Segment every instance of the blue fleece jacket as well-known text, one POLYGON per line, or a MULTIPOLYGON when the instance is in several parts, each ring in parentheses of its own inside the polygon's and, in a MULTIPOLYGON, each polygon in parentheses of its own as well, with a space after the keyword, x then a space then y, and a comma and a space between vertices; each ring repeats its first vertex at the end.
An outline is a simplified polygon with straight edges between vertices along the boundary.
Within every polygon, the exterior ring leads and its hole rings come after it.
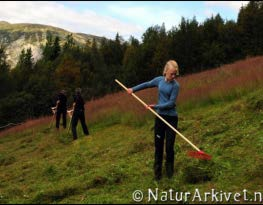
POLYGON ((164 76, 160 76, 155 78, 150 81, 140 84, 136 86, 132 87, 133 92, 137 92, 137 91, 145 89, 145 88, 158 87, 158 104, 154 106, 154 109, 156 109, 157 113, 162 115, 177 116, 176 105, 176 99, 178 95, 179 91, 179 83, 175 80, 170 82, 166 81, 164 76))

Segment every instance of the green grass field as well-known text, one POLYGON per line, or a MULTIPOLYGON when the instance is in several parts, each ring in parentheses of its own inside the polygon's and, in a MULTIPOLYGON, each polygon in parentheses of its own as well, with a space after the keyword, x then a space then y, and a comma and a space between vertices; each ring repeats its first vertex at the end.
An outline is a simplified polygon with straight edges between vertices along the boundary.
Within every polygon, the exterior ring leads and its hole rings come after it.
MULTIPOLYGON (((178 106, 179 118, 178 130, 201 149, 212 156, 212 160, 207 161, 190 158, 186 153, 194 149, 177 135, 175 147, 176 152, 175 165, 175 176, 169 181, 164 175, 159 183, 153 180, 153 166, 154 152, 153 129, 154 116, 150 113, 143 117, 138 118, 130 109, 125 112, 110 112, 101 119, 88 124, 91 135, 87 137, 83 135, 80 125, 78 125, 79 140, 72 142, 72 136, 65 131, 56 132, 55 128, 48 130, 49 124, 42 125, 14 134, 0 137, 0 203, 135 203, 132 197, 135 190, 141 190, 145 196, 140 203, 230 203, 251 202, 250 199, 254 200, 254 192, 263 192, 262 188, 263 184, 263 93, 262 86, 222 100, 217 98, 200 102, 193 106, 186 105, 178 106), (170 189, 179 193, 191 193, 187 201, 170 200, 166 194, 170 189), (149 196, 149 188, 154 192, 158 189, 158 201, 149 196), (218 195, 208 196, 206 202, 203 193, 217 191, 218 195), (226 193, 232 193, 229 201, 225 200, 226 193), (241 193, 240 197, 233 198, 234 193, 241 193), (197 196, 197 189, 202 196, 197 196)), ((256 200, 260 200, 258 193, 256 200)))

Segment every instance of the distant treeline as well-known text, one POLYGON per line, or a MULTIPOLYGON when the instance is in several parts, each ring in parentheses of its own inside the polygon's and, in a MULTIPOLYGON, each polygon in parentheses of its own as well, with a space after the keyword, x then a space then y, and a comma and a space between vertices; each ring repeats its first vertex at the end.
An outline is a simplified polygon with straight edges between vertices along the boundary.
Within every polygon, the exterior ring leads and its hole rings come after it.
POLYGON ((31 49, 23 50, 15 68, 11 70, 6 60, 5 45, 0 45, 0 125, 19 122, 51 113, 50 106, 54 106, 56 93, 62 89, 66 90, 70 105, 72 101, 72 95, 76 87, 81 87, 86 100, 94 99, 119 90, 119 86, 115 85, 114 78, 119 79, 128 86, 132 86, 138 83, 149 80, 156 76, 161 75, 165 62, 170 59, 174 59, 178 62, 181 75, 198 72, 251 56, 263 55, 263 1, 250 1, 247 5, 241 8, 238 14, 237 22, 230 20, 225 20, 218 14, 207 19, 201 24, 194 18, 189 20, 182 17, 180 24, 167 31, 164 24, 149 27, 142 36, 141 42, 132 36, 126 41, 117 33, 114 40, 103 39, 99 47, 95 40, 88 42, 82 47, 76 45, 71 34, 62 46, 58 36, 47 35, 47 43, 43 47, 43 57, 34 64, 31 49))

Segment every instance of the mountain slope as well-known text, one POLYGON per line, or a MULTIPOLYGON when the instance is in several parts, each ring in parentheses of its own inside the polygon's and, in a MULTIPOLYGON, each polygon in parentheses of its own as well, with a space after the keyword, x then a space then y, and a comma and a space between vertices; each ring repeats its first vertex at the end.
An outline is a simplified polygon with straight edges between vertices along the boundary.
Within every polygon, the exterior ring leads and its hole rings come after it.
POLYGON ((72 35, 77 45, 86 45, 87 41, 92 42, 94 38, 99 44, 102 38, 97 36, 79 33, 73 33, 60 28, 55 27, 46 25, 25 23, 11 24, 4 21, 0 21, 0 42, 7 45, 7 50, 8 62, 11 66, 11 67, 15 66, 17 62, 22 49, 26 49, 31 47, 33 55, 34 61, 38 60, 41 56, 41 45, 45 45, 46 41, 46 37, 48 33, 52 34, 54 36, 59 36, 62 44, 65 42, 67 35, 72 34, 72 35))

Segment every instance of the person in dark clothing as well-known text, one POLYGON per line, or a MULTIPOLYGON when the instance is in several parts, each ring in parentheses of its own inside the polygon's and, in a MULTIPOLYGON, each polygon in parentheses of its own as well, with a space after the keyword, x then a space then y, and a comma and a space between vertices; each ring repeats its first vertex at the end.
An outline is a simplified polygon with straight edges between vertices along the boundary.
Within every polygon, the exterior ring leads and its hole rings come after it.
POLYGON ((57 97, 56 108, 56 128, 59 129, 61 115, 62 115, 63 123, 63 127, 66 128, 66 123, 67 107, 67 101, 66 92, 65 90, 61 90, 58 95, 57 97))
POLYGON ((76 94, 72 96, 74 100, 73 105, 73 106, 72 125, 71 123, 72 128, 73 140, 76 140, 77 138, 77 133, 76 129, 78 121, 79 120, 80 120, 84 134, 88 136, 89 134, 88 128, 85 121, 85 110, 84 105, 85 103, 81 95, 81 89, 79 88, 76 89, 76 94))
MULTIPOLYGON (((147 108, 152 107, 150 108, 156 109, 157 113, 176 129, 178 122, 178 117, 176 109, 176 101, 179 91, 179 83, 175 79, 179 73, 179 69, 177 64, 175 60, 171 60, 166 63, 163 72, 163 76, 159 76, 149 81, 127 89, 127 92, 130 94, 146 88, 157 87, 158 89, 158 104, 156 105, 152 104, 147 106, 147 108)), ((161 120, 157 116, 155 119, 154 133, 155 149, 154 174, 156 180, 160 180, 162 175, 162 167, 163 157, 164 145, 165 143, 166 153, 166 174, 168 178, 172 178, 174 171, 174 154, 175 132, 169 127, 161 120), (166 137, 166 141, 164 144, 164 141, 166 137)))

